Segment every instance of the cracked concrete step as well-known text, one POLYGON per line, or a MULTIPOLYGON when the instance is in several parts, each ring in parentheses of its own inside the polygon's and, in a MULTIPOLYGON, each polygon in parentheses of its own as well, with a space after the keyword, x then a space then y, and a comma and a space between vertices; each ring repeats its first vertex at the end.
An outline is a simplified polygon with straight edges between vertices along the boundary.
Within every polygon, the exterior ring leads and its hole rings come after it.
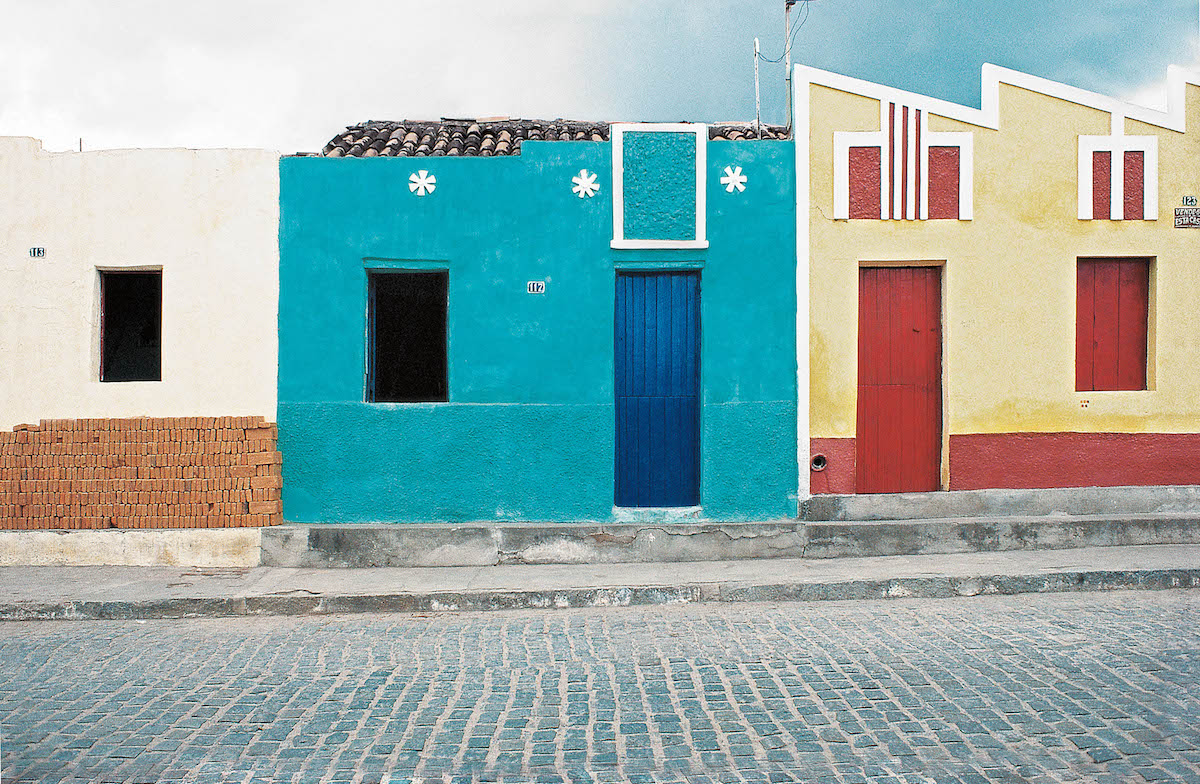
POLYGON ((940 519, 972 517, 1116 516, 1165 514, 1200 516, 1200 486, 1128 486, 1031 489, 992 489, 960 491, 885 494, 829 495, 814 496, 802 504, 801 518, 807 520, 854 520, 858 521, 940 519))
POLYGON ((343 525, 282 526, 262 529, 262 565, 267 566, 322 568, 484 566, 507 564, 551 564, 658 563, 777 558, 823 558, 1077 548, 1081 547, 1200 543, 1200 513, 964 517, 951 519, 810 521, 787 520, 747 523, 680 523, 564 524, 508 523, 460 525, 343 525))
POLYGON ((686 563, 410 568, 306 568, 188 569, 157 567, 0 567, 0 620, 137 619, 256 615, 303 615, 366 612, 425 612, 646 605, 697 602, 734 602, 965 597, 979 595, 1127 589, 1200 588, 1200 544, 828 559, 779 559, 686 563))

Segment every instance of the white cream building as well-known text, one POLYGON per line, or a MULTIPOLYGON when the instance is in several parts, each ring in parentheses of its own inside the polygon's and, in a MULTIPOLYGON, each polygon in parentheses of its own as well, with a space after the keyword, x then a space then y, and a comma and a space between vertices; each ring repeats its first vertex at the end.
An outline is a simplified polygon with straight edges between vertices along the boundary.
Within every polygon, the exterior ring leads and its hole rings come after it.
POLYGON ((0 137, 0 388, 0 428, 46 419, 151 416, 157 417, 258 415, 274 421, 276 393, 278 256, 278 154, 268 151, 163 149, 49 153, 33 138, 0 137), (100 271, 162 270, 162 381, 106 383, 100 381, 100 271))
MULTIPOLYGON (((264 150, 136 149, 49 153, 33 138, 0 137, 0 530, 243 528, 279 523, 280 465, 274 424, 276 407, 279 195, 278 153, 264 150), (146 362, 131 381, 112 370, 127 346, 135 344, 146 362), (142 288, 117 311, 114 292, 133 283, 142 288)), ((12 561, 16 539, 4 538, 0 561, 12 561)))

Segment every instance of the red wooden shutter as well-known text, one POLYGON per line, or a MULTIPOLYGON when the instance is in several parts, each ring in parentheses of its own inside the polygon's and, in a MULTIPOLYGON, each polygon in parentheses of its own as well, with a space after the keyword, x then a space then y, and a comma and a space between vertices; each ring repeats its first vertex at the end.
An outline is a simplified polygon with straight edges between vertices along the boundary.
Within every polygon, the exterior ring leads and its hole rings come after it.
POLYGON ((1149 265, 1146 261, 1127 259, 1119 262, 1118 283, 1118 335, 1117 358, 1117 390, 1144 390, 1147 386, 1148 291, 1149 287, 1149 265))
POLYGON ((1080 259, 1078 263, 1077 290, 1076 390, 1082 391, 1142 390, 1146 388, 1149 269, 1148 261, 1137 259, 1080 259))
POLYGON ((1095 267, 1093 263, 1080 259, 1077 271, 1077 334, 1076 357, 1076 391, 1090 391, 1095 389, 1093 378, 1093 355, 1094 343, 1093 330, 1095 317, 1094 300, 1095 276, 1095 267))

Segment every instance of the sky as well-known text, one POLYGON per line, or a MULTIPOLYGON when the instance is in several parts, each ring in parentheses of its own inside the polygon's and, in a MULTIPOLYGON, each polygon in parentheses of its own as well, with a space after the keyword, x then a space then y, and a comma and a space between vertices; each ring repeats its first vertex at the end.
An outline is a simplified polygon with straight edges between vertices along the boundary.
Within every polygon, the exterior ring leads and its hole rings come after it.
MULTIPOLYGON (((746 120, 754 118, 753 39, 758 36, 765 59, 783 55, 784 0, 509 0, 505 1, 391 0, 380 3, 312 2, 308 0, 2 0, 6 7, 0 48, 0 135, 37 137, 54 150, 127 147, 261 147, 286 153, 318 150, 344 127, 361 121, 497 116, 615 121, 746 120)), ((793 61, 977 107, 981 66, 985 61, 1146 104, 1158 103, 1169 64, 1200 69, 1200 0, 812 0, 793 9, 794 21, 808 14, 794 36, 793 61)), ((763 60, 760 64, 763 121, 784 121, 784 66, 763 60)))

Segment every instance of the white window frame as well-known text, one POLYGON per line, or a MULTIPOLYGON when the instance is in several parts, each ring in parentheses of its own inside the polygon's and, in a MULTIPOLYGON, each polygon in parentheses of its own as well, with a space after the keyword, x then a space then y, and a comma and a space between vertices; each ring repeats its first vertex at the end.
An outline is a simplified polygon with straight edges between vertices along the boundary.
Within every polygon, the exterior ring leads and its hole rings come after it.
MULTIPOLYGON (((910 123, 908 137, 908 161, 911 168, 920 167, 921 185, 920 214, 916 215, 913 182, 903 183, 900 177, 895 178, 894 193, 889 194, 890 159, 888 153, 888 122, 894 122, 893 134, 897 139, 902 135, 901 114, 897 111, 894 120, 888 117, 889 103, 896 102, 885 98, 880 101, 880 131, 838 131, 834 133, 834 192, 833 219, 838 220, 849 220, 849 150, 853 147, 879 148, 880 152, 881 175, 880 180, 881 197, 880 220, 888 220, 889 195, 894 198, 896 205, 901 203, 902 188, 908 187, 907 213, 897 220, 928 220, 929 190, 928 154, 930 147, 959 147, 959 220, 973 220, 973 132, 923 132, 918 150, 915 137, 915 126, 910 123)), ((906 104, 911 108, 921 110, 926 117, 930 116, 929 110, 920 105, 906 104)))
POLYGON ((610 127, 613 187, 613 238, 610 246, 615 249, 707 249, 706 224, 707 152, 708 133, 706 125, 693 123, 616 123, 610 127), (696 136, 695 153, 695 221, 694 238, 689 240, 665 239, 627 239, 624 235, 624 200, 623 137, 626 132, 651 133, 692 133, 696 136))
POLYGON ((1158 192, 1158 137, 1114 135, 1104 136, 1080 135, 1078 149, 1078 216, 1080 220, 1124 220, 1124 152, 1139 151, 1144 153, 1143 188, 1143 220, 1157 220, 1159 207, 1158 192), (1111 156, 1110 167, 1110 215, 1096 217, 1093 213, 1094 176, 1092 154, 1096 152, 1109 152, 1111 156))

